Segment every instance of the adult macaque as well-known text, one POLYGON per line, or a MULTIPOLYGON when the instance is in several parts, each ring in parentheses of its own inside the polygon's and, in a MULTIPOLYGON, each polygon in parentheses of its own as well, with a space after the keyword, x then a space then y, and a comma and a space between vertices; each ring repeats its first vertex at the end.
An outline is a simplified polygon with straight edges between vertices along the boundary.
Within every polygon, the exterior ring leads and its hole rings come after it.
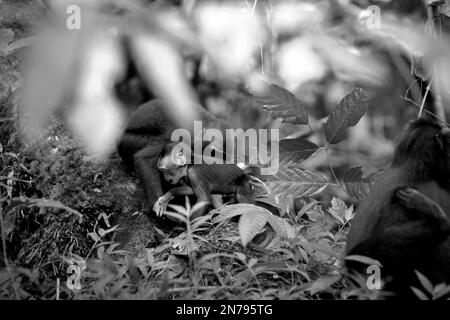
MULTIPOLYGON (((153 100, 142 105, 136 110, 132 114, 124 134, 118 146, 118 150, 119 154, 127 166, 135 170, 143 186, 148 205, 152 208, 157 199, 163 195, 162 180, 157 166, 158 160, 163 151, 164 147, 171 142, 171 136, 173 131, 177 128, 164 112, 165 106, 161 100, 153 100)), ((214 117, 202 108, 198 108, 199 120, 201 120, 204 127, 216 128, 223 130, 225 127, 224 123, 214 117)))
MULTIPOLYGON (((359 205, 348 236, 346 255, 364 255, 380 261, 383 266, 380 275, 392 278, 385 289, 396 293, 401 296, 411 295, 410 286, 419 286, 414 270, 421 272, 435 285, 443 282, 450 283, 450 131, 448 127, 443 127, 432 121, 422 119, 411 123, 401 136, 396 147, 391 167, 378 176, 368 196, 359 205)), ((347 268, 366 273, 362 264, 352 261, 346 261, 347 268)))
MULTIPOLYGON (((270 192, 263 182, 258 178, 246 172, 234 164, 187 164, 187 159, 183 152, 182 148, 176 149, 177 143, 171 143, 166 146, 158 162, 158 168, 162 173, 164 180, 174 185, 181 184, 171 189, 157 200, 153 208, 158 216, 162 216, 169 201, 177 196, 184 195, 195 195, 198 201, 206 202, 217 207, 212 194, 227 196, 231 196, 235 202, 242 203, 255 203, 255 197, 254 187, 259 187, 268 193, 270 192)), ((199 210, 190 219, 194 219, 206 213, 208 207, 204 207, 203 210, 199 210)))

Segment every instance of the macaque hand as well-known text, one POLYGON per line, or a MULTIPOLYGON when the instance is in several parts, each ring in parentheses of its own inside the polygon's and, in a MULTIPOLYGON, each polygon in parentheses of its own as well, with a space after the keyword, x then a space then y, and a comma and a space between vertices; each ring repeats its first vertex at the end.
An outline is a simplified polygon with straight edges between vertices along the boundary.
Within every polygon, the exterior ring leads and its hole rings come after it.
POLYGON ((450 224, 449 223, 446 213, 443 210, 437 203, 420 192, 412 188, 407 187, 403 187, 398 189, 396 193, 397 198, 400 200, 401 204, 405 206, 407 209, 414 210, 420 213, 423 217, 427 218, 432 218, 437 219, 442 223, 450 224))
POLYGON ((173 197, 171 194, 167 193, 166 194, 158 198, 153 207, 153 211, 156 213, 157 217, 162 217, 167 208, 168 203, 173 197))

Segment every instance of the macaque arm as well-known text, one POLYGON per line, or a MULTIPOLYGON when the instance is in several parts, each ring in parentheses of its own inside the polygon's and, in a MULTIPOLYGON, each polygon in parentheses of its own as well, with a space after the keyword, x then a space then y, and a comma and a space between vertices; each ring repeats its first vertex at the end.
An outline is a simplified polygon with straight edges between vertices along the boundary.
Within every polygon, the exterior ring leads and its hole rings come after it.
POLYGON ((450 222, 448 217, 439 204, 420 192, 414 189, 405 187, 398 189, 395 194, 401 204, 408 209, 420 215, 421 218, 425 220, 422 224, 423 231, 427 231, 428 228, 431 234, 431 232, 445 233, 450 234, 450 222))
POLYGON ((216 194, 212 194, 212 202, 215 209, 220 208, 222 205, 223 207, 223 200, 222 195, 216 194))
POLYGON ((186 186, 182 186, 173 188, 162 196, 157 199, 152 208, 158 217, 163 216, 166 210, 168 204, 170 200, 172 200, 175 196, 182 195, 192 195, 194 194, 193 190, 190 186, 184 185, 186 186))
POLYGON ((158 198, 162 196, 163 192, 162 191, 160 174, 157 165, 159 156, 164 146, 164 142, 158 139, 150 145, 142 149, 134 155, 134 162, 135 170, 143 185, 145 191, 146 197, 149 203, 150 207, 152 207, 158 198))
POLYGON ((165 194, 169 194, 173 197, 175 196, 186 195, 194 195, 194 191, 191 186, 186 185, 182 186, 173 188, 165 194))
POLYGON ((192 180, 191 178, 191 185, 194 192, 197 198, 197 201, 205 201, 209 203, 212 203, 212 198, 211 191, 209 190, 207 182, 200 180, 192 180))
POLYGON ((440 206, 434 201, 416 190, 406 187, 402 187, 395 192, 395 196, 398 201, 413 214, 417 214, 419 219, 412 219, 403 223, 381 227, 384 229, 376 231, 376 235, 368 239, 357 245, 357 252, 363 252, 365 251, 381 255, 385 252, 390 252, 393 247, 400 248, 416 248, 420 246, 434 247, 450 235, 450 223, 448 217, 440 206), (392 248, 385 248, 386 245, 392 248))

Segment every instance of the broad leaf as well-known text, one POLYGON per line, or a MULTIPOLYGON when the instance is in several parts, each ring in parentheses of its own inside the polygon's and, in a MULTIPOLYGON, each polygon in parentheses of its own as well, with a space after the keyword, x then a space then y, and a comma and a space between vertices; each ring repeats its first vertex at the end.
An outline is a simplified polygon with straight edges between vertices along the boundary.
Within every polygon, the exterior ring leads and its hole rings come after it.
POLYGON ((420 290, 414 287, 411 287, 411 289, 417 297, 418 298, 421 300, 430 300, 425 293, 424 293, 420 290))
POLYGON ((312 295, 327 289, 329 288, 340 279, 340 275, 325 275, 316 280, 312 283, 311 284, 308 290, 312 295))
POLYGON ((350 197, 356 200, 359 200, 367 196, 370 190, 370 187, 373 181, 373 178, 379 171, 370 174, 364 178, 363 173, 361 167, 356 167, 351 169, 345 174, 343 179, 345 187, 350 197))
POLYGON ((375 265, 381 267, 382 267, 382 265, 379 261, 366 256, 358 255, 351 255, 345 257, 345 260, 352 261, 354 261, 362 263, 366 265, 375 265))
POLYGON ((448 296, 446 295, 450 293, 450 285, 446 285, 445 283, 441 283, 437 285, 436 285, 433 292, 433 299, 439 299, 444 296, 448 296))
POLYGON ((434 289, 434 287, 433 285, 427 277, 421 273, 419 271, 415 270, 416 275, 419 280, 421 284, 425 289, 428 293, 433 293, 434 289))
POLYGON ((328 182, 323 177, 308 170, 294 166, 280 168, 276 175, 269 176, 266 181, 267 186, 269 187, 273 194, 280 195, 284 197, 310 197, 320 192, 326 188, 328 182))
MULTIPOLYGON (((251 204, 233 204, 231 205, 226 205, 214 211, 220 215, 213 219, 213 224, 220 224, 234 217, 241 215, 241 220, 244 216, 249 216, 243 219, 243 223, 242 228, 246 227, 246 219, 249 217, 255 218, 257 216, 265 217, 259 222, 265 221, 263 228, 267 222, 270 225, 277 235, 283 238, 289 238, 293 233, 297 232, 290 226, 286 220, 276 216, 264 208, 251 204)), ((254 235, 250 239, 250 236, 254 233, 254 229, 249 231, 245 231, 245 236, 243 239, 244 244, 253 239, 254 235)), ((243 233, 240 228, 241 237, 243 233)), ((259 227, 259 223, 255 224, 259 227)), ((239 224, 242 224, 240 219, 239 224)))
POLYGON ((229 205, 226 205, 216 209, 212 211, 212 214, 217 215, 213 218, 212 223, 214 224, 223 223, 233 218, 241 215, 250 211, 255 210, 254 207, 257 207, 256 206, 248 204, 233 204, 229 205))
POLYGON ((289 163, 299 163, 306 160, 316 152, 320 148, 317 145, 305 139, 286 139, 280 140, 279 145, 279 160, 280 166, 284 166, 289 163))
POLYGON ((346 96, 345 96, 329 116, 324 127, 326 140, 331 144, 336 144, 343 140, 345 136, 346 129, 356 125, 367 110, 368 106, 368 103, 372 96, 372 92, 362 88, 357 88, 346 96))
POLYGON ((298 229, 294 226, 290 224, 288 220, 277 216, 273 215, 271 219, 267 219, 270 224, 276 231, 277 235, 285 239, 294 239, 298 234, 298 229), (276 223, 276 228, 273 227, 276 223))
POLYGON ((267 222, 265 215, 257 212, 249 212, 242 215, 239 220, 238 226, 239 234, 241 238, 242 243, 244 247, 248 245, 255 236, 261 232, 264 228, 267 222))
POLYGON ((268 94, 264 96, 254 96, 256 102, 262 105, 263 109, 270 113, 274 118, 282 118, 284 123, 297 124, 308 124, 308 116, 304 104, 297 99, 294 94, 283 88, 272 83, 269 87, 268 94))
POLYGON ((346 221, 349 221, 352 217, 353 219, 353 206, 347 207, 347 206, 344 201, 338 198, 334 197, 333 197, 331 201, 331 206, 332 207, 328 208, 328 212, 338 221, 343 225, 346 221))
POLYGON ((276 201, 274 197, 270 196, 272 197, 260 197, 255 199, 257 203, 260 202, 266 204, 267 204, 276 208, 280 210, 281 210, 281 208, 280 203, 276 201))

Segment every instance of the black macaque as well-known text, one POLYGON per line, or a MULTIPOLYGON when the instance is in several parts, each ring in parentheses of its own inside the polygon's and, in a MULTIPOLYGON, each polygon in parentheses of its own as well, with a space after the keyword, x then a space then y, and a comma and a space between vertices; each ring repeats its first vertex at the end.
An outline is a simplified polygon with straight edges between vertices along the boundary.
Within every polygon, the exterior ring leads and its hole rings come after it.
MULTIPOLYGON (((256 194, 253 187, 260 187, 267 193, 271 193, 263 182, 255 176, 233 164, 186 164, 187 160, 181 149, 177 150, 174 148, 178 143, 169 143, 165 148, 158 162, 158 168, 163 175, 164 180, 174 185, 179 184, 179 186, 173 188, 157 200, 153 209, 159 217, 163 215, 167 205, 170 200, 177 196, 184 195, 195 195, 198 202, 203 201, 215 207, 219 206, 211 195, 215 194, 225 196, 230 196, 236 203, 255 203, 256 194)), ((194 219, 205 214, 208 209, 207 205, 196 212, 190 219, 194 219)))
MULTIPOLYGON (((164 112, 165 106, 161 100, 152 100, 138 107, 132 114, 124 134, 118 146, 118 153, 128 167, 135 170, 138 177, 143 186, 149 207, 152 208, 158 198, 163 195, 163 180, 157 166, 158 160, 163 151, 165 146, 171 142, 171 134, 176 128, 173 122, 169 120, 164 112)), ((215 118, 204 109, 198 108, 199 120, 203 120, 203 126, 222 130, 227 126, 220 120, 215 118)))
MULTIPOLYGON (((397 297, 413 297, 410 285, 421 288, 417 281, 416 270, 423 274, 435 285, 444 282, 450 285, 450 131, 448 127, 443 127, 430 120, 420 119, 410 124, 400 137, 396 147, 391 167, 378 175, 369 195, 360 203, 350 229, 347 242, 346 255, 362 255, 378 260, 383 265, 381 276, 389 280, 384 289, 395 293, 397 297)), ((347 269, 366 274, 366 266, 354 261, 346 261, 347 269)))

